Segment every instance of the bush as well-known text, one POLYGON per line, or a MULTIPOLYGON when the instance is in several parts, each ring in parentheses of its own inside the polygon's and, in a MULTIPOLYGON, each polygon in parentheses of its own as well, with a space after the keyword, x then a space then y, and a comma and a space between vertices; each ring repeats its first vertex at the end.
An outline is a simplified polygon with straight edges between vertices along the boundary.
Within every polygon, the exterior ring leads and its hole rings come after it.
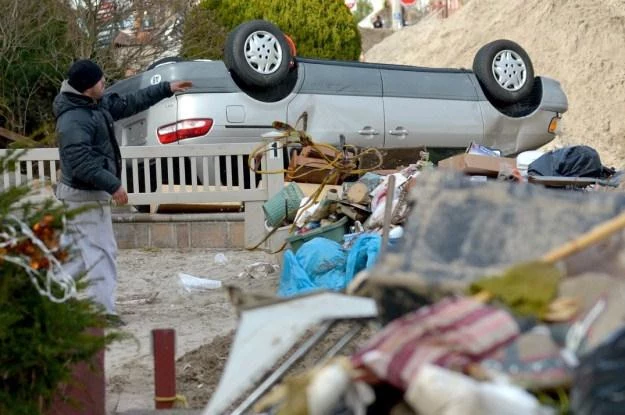
POLYGON ((360 35, 354 18, 342 0, 294 0, 287 2, 280 0, 203 0, 191 11, 185 24, 182 53, 184 57, 194 59, 198 58, 219 59, 223 58, 223 46, 226 33, 247 20, 263 19, 274 23, 293 39, 297 47, 297 54, 305 57, 344 60, 358 60, 361 50, 360 35))
POLYGON ((357 5, 356 11, 352 14, 357 24, 361 21, 371 13, 373 12, 373 8, 370 2, 365 0, 358 0, 357 5))
MULTIPOLYGON (((35 415, 43 413, 57 396, 59 385, 72 383, 71 376, 74 364, 89 361, 110 342, 121 337, 119 333, 110 333, 104 336, 91 335, 86 330, 92 328, 104 328, 106 324, 103 311, 90 300, 76 298, 75 293, 65 300, 64 295, 71 292, 71 283, 64 286, 50 275, 58 274, 59 266, 69 258, 70 252, 59 244, 59 238, 63 228, 64 218, 78 212, 66 212, 63 207, 50 200, 40 203, 23 203, 29 191, 27 187, 15 187, 0 191, 0 415, 35 415)), ((0 157, 0 176, 13 159, 0 157)), ((79 279, 75 286, 79 292, 86 284, 79 279)))

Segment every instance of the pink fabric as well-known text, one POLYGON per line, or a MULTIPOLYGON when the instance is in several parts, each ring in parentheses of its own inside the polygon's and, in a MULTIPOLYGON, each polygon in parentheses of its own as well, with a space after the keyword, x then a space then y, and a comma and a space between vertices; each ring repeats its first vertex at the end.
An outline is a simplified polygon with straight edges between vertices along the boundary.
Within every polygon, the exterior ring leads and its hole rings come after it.
POLYGON ((428 306, 406 315, 390 323, 367 344, 352 357, 356 367, 366 367, 378 377, 401 389, 405 389, 411 380, 425 363, 432 363, 455 370, 463 371, 470 363, 481 361, 512 341, 519 335, 519 329, 515 321, 507 312, 467 298, 447 298, 434 305, 428 306))

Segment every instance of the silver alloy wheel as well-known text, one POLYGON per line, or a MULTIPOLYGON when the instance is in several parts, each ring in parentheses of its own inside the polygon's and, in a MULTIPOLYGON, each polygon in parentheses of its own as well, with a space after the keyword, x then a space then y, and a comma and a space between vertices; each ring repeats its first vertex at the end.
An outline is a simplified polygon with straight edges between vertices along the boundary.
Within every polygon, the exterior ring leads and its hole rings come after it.
POLYGON ((255 31, 247 37, 244 47, 246 62, 257 72, 266 75, 271 74, 278 70, 282 61, 283 53, 280 43, 274 35, 266 31, 255 31))
POLYGON ((492 64, 492 69, 493 75, 497 83, 503 88, 509 91, 518 91, 526 84, 527 78, 527 71, 526 64, 518 53, 512 50, 501 50, 494 58, 492 64))

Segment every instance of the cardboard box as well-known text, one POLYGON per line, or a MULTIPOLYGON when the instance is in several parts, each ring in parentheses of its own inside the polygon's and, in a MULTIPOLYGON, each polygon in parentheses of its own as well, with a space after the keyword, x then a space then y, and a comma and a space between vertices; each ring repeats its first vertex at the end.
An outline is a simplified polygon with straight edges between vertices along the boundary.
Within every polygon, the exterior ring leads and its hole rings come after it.
MULTIPOLYGON (((285 179, 287 181, 292 181, 306 183, 315 183, 319 184, 324 181, 333 168, 327 164, 324 160, 316 158, 306 157, 299 155, 295 155, 291 160, 285 179)), ((337 185, 338 178, 337 178, 327 184, 337 185)))
POLYGON ((470 175, 476 175, 497 176, 500 171, 506 167, 512 169, 516 168, 516 158, 510 158, 490 156, 470 154, 459 154, 440 161, 439 160, 438 167, 441 168, 458 170, 470 175))

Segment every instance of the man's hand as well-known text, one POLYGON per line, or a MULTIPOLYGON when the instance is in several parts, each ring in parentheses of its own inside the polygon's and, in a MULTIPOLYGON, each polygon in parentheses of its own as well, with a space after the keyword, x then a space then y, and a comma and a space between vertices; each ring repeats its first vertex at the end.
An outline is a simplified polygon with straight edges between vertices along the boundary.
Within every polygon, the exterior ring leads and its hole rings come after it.
POLYGON ((183 92, 193 86, 192 82, 190 81, 176 81, 170 83, 170 88, 172 93, 181 92, 183 92))
POLYGON ((119 205, 124 205, 128 203, 128 195, 126 191, 123 187, 124 186, 120 186, 117 191, 116 190, 114 194, 113 192, 112 198, 118 206, 119 205))

